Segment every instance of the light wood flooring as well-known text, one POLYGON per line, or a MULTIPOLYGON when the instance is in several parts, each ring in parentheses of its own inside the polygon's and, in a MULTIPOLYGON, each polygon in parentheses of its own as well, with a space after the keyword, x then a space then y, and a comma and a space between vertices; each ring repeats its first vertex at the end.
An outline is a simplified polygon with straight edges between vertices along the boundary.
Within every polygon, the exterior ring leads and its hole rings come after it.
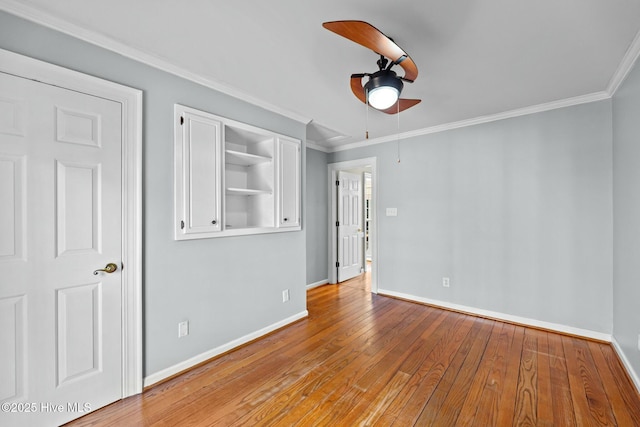
POLYGON ((326 285, 308 291, 308 318, 151 388, 141 395, 122 400, 71 423, 75 426, 103 425, 134 426, 261 426, 266 425, 289 426, 458 426, 640 426, 640 399, 610 345, 466 315, 368 293, 368 274, 339 285, 326 285))

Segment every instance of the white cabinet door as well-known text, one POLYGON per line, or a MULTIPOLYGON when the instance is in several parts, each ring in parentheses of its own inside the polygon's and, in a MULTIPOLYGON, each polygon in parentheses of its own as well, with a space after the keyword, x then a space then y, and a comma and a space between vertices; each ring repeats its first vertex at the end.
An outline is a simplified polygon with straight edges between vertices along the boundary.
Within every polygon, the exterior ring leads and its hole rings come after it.
POLYGON ((213 116, 203 112, 176 104, 175 111, 176 120, 175 155, 176 174, 175 203, 176 210, 175 215, 176 227, 175 238, 179 240, 207 237, 214 235, 222 230, 221 205, 221 157, 222 123, 213 116))
POLYGON ((278 137, 278 170, 279 174, 278 183, 278 194, 279 198, 278 215, 278 225, 280 228, 291 227, 300 227, 300 183, 301 179, 300 172, 300 141, 278 137))

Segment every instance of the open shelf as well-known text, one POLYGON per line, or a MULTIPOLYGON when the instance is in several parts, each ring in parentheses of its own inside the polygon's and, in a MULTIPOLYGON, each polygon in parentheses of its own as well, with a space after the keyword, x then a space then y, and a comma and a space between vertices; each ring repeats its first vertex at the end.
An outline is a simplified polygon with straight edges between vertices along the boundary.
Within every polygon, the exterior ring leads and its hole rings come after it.
POLYGON ((250 166, 262 163, 272 162, 273 158, 269 157, 253 154, 232 150, 225 150, 226 158, 227 163, 236 165, 241 166, 250 166))
POLYGON ((243 188, 236 188, 230 187, 225 190, 227 195, 249 196, 260 195, 271 195, 273 191, 267 190, 263 190, 243 188))

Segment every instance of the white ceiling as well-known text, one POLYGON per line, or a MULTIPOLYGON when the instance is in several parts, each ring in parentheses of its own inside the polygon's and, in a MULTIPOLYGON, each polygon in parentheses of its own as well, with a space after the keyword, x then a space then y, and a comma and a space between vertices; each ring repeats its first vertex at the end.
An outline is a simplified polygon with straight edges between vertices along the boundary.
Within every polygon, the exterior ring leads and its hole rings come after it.
POLYGON ((422 99, 422 103, 396 116, 370 110, 368 117, 369 138, 378 138, 405 133, 586 95, 606 92, 621 66, 640 29, 640 0, 491 0, 487 1, 467 0, 326 0, 313 2, 296 0, 246 0, 242 1, 94 0, 1 0, 0 5, 13 3, 61 21, 163 61, 266 106, 312 120, 309 136, 318 145, 332 148, 363 140, 367 123, 365 106, 352 95, 348 79, 353 72, 375 72, 377 56, 372 52, 323 28, 323 21, 354 19, 367 21, 395 40, 418 65, 419 75, 415 83, 405 85, 402 97, 422 99))

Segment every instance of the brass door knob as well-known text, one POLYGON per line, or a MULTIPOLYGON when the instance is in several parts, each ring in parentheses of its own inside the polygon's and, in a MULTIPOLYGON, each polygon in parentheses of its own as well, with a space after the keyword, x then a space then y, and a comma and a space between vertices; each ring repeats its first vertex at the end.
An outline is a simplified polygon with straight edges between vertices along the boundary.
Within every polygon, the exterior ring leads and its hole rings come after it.
POLYGON ((98 269, 93 272, 94 275, 98 275, 99 272, 112 273, 116 271, 117 269, 117 265, 114 263, 108 263, 105 267, 104 269, 98 269))

